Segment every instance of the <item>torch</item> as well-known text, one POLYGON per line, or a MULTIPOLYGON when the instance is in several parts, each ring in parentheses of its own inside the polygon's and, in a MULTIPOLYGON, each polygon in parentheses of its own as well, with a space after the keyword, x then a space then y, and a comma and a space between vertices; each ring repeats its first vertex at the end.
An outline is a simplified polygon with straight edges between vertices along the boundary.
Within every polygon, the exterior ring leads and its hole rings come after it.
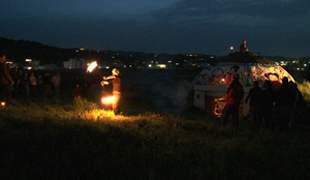
POLYGON ((94 61, 89 64, 86 72, 91 73, 97 66, 98 65, 96 61, 94 61))
MULTIPOLYGON (((111 104, 115 101, 115 96, 113 95, 109 95, 105 94, 101 99, 101 103, 106 105, 111 104)), ((101 86, 104 87, 104 85, 108 85, 109 83, 108 81, 104 80, 105 81, 101 81, 101 86)), ((104 79, 106 79, 105 76, 104 79)))

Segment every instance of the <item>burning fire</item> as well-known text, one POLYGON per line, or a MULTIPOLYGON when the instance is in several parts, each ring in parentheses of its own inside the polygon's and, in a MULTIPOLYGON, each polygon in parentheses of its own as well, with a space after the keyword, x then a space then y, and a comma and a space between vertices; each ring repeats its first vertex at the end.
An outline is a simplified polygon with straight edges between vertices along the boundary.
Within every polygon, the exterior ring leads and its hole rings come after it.
POLYGON ((102 97, 101 102, 104 104, 110 104, 114 102, 115 100, 115 96, 110 96, 106 97, 102 97))
POLYGON ((90 63, 87 69, 87 73, 88 71, 89 73, 93 71, 94 69, 95 68, 96 68, 98 64, 96 63, 98 62, 94 61, 90 63))

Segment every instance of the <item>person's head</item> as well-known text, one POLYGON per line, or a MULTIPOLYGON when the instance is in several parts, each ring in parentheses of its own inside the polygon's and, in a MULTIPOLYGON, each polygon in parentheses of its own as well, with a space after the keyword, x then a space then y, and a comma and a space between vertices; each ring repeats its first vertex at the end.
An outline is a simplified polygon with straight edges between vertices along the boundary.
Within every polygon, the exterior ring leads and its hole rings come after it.
POLYGON ((259 84, 258 81, 254 81, 253 84, 254 87, 258 87, 259 84))
POLYGON ((112 74, 118 76, 119 74, 119 69, 118 71, 115 67, 112 71, 112 74))
POLYGON ((287 77, 283 77, 282 82, 282 84, 288 84, 288 78, 287 77))
POLYGON ((267 81, 264 81, 263 86, 265 89, 270 88, 271 88, 272 84, 273 83, 269 80, 265 80, 267 81))
POLYGON ((4 55, 3 54, 0 58, 0 62, 2 62, 2 63, 6 61, 6 56, 4 55))
POLYGON ((246 40, 243 40, 243 44, 246 45, 246 40))
POLYGON ((297 84, 292 81, 289 81, 289 85, 295 88, 297 88, 297 84))
POLYGON ((233 76, 233 80, 235 81, 239 81, 240 76, 239 75, 238 73, 234 73, 233 76))

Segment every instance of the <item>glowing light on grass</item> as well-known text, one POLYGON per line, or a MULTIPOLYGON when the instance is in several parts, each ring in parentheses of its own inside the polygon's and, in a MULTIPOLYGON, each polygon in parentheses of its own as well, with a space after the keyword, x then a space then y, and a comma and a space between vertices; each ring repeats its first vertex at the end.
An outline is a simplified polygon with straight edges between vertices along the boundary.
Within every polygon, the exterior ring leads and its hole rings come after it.
POLYGON ((5 106, 5 102, 1 102, 1 107, 4 108, 5 106))
POLYGON ((112 104, 115 100, 115 96, 109 96, 107 97, 102 97, 101 102, 104 104, 112 104))
POLYGON ((98 65, 96 61, 91 62, 88 66, 87 71, 88 73, 89 71, 89 73, 93 71, 97 66, 98 65))
POLYGON ((79 118, 86 120, 93 121, 105 121, 109 120, 116 121, 128 120, 132 120, 132 118, 121 115, 114 115, 114 112, 111 110, 95 109, 95 110, 83 112, 84 113, 79 114, 79 118))

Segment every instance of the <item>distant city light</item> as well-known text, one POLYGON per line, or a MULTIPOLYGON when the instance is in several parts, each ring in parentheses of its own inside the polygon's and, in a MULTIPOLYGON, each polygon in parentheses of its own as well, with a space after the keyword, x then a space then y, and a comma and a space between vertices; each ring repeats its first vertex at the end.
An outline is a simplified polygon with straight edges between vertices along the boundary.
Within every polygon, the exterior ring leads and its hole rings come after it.
POLYGON ((157 64, 156 67, 164 69, 165 67, 166 69, 166 65, 164 64, 157 64))

